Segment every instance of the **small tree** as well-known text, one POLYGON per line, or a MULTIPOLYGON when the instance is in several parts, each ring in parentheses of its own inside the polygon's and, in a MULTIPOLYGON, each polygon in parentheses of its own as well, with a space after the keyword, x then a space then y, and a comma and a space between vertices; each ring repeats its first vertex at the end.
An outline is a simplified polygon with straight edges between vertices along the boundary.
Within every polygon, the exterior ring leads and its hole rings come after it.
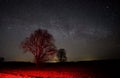
POLYGON ((66 62, 67 60, 66 53, 65 49, 59 49, 57 55, 59 62, 66 62))
POLYGON ((29 51, 30 52, 34 55, 36 64, 38 65, 39 63, 44 62, 49 60, 48 56, 53 56, 55 54, 56 50, 56 48, 54 44, 54 39, 52 35, 48 33, 48 31, 47 30, 39 29, 35 31, 33 31, 35 32, 31 34, 29 38, 28 36, 21 44, 22 48, 26 51, 25 52, 29 51))

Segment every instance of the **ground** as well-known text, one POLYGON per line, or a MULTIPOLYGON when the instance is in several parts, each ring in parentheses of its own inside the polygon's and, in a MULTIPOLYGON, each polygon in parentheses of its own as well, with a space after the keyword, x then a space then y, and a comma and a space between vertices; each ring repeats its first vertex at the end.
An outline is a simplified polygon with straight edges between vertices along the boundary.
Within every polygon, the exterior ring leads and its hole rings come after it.
POLYGON ((119 60, 116 61, 102 61, 86 62, 77 62, 61 63, 48 63, 42 64, 38 67, 36 67, 34 63, 20 62, 5 62, 0 64, 0 78, 118 78, 119 74, 120 73, 116 71, 119 71, 119 67, 120 65, 119 60))

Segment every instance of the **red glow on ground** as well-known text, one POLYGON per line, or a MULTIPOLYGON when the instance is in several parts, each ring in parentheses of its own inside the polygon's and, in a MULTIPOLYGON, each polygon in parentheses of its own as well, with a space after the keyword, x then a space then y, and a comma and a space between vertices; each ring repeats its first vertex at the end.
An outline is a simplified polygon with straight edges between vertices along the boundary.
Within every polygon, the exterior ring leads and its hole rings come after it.
POLYGON ((83 72, 85 71, 82 72, 83 71, 80 72, 72 72, 64 71, 66 72, 62 71, 64 72, 59 71, 61 72, 57 71, 47 71, 33 70, 11 70, 7 71, 2 71, 5 73, 0 73, 0 78, 93 78, 92 74, 91 74, 87 72, 83 72))

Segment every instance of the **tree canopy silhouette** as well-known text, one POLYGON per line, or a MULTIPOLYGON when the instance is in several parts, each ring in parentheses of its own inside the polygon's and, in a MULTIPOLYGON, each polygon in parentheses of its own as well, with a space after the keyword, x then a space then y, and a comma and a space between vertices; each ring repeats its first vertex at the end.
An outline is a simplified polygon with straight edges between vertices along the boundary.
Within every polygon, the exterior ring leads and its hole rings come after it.
POLYGON ((28 37, 22 42, 21 43, 22 48, 26 51, 25 52, 29 51, 30 52, 34 55, 36 63, 37 64, 41 63, 39 62, 44 62, 49 60, 49 58, 47 57, 52 56, 56 53, 56 48, 54 44, 54 40, 55 41, 52 35, 50 33, 49 34, 47 30, 39 29, 35 31, 29 36, 31 37, 28 37))
POLYGON ((67 60, 66 53, 65 49, 59 49, 57 55, 59 62, 66 62, 67 60))

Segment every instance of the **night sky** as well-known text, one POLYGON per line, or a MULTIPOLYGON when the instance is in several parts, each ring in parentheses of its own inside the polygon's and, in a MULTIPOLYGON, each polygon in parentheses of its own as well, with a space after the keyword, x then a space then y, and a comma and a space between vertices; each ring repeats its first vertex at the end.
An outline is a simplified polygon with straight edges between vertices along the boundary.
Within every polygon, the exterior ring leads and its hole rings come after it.
POLYGON ((57 49, 63 48, 65 49, 67 53, 68 61, 84 61, 88 60, 90 61, 94 60, 115 59, 120 59, 120 8, 118 0, 0 0, 0 57, 4 57, 6 61, 28 61, 32 62, 33 60, 33 56, 30 52, 26 53, 20 48, 20 43, 34 31, 39 28, 46 29, 54 36, 57 49))

